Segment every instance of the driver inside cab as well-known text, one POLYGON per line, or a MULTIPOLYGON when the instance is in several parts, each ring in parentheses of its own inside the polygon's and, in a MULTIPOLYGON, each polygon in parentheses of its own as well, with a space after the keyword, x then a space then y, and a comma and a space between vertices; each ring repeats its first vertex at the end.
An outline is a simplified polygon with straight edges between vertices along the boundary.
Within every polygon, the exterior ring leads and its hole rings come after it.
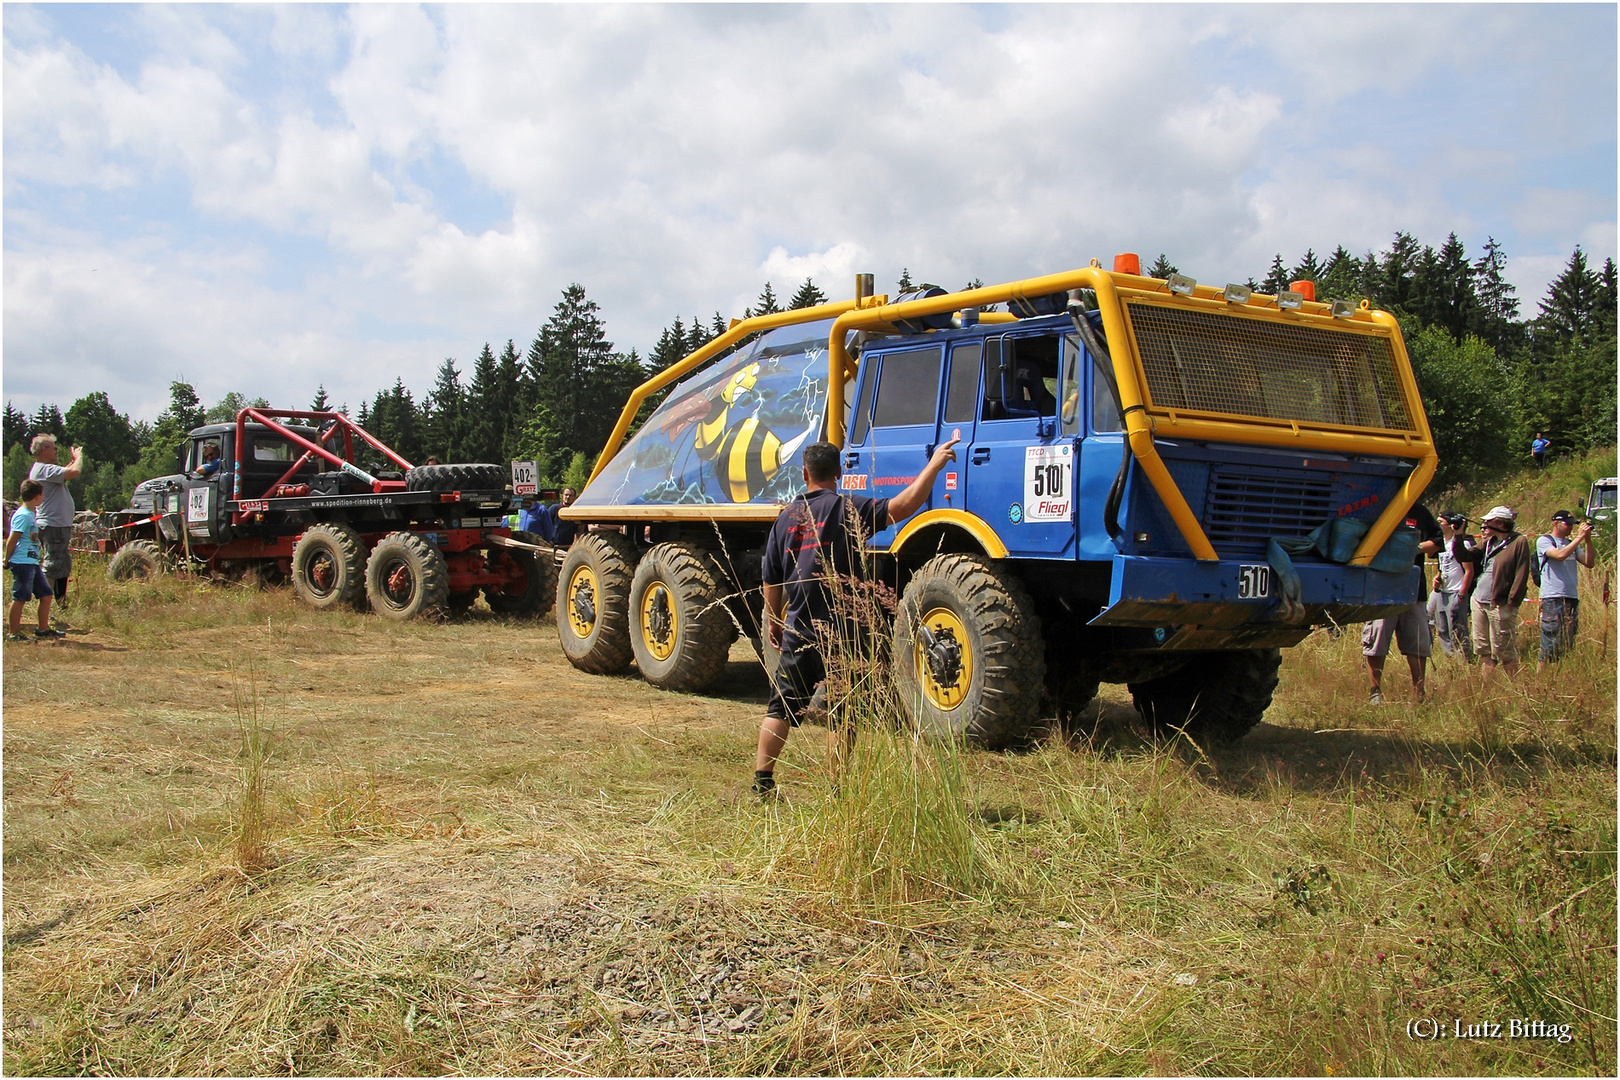
POLYGON ((220 444, 216 441, 203 443, 201 453, 201 461, 196 471, 196 475, 205 478, 212 478, 218 475, 223 465, 223 460, 221 456, 220 444))

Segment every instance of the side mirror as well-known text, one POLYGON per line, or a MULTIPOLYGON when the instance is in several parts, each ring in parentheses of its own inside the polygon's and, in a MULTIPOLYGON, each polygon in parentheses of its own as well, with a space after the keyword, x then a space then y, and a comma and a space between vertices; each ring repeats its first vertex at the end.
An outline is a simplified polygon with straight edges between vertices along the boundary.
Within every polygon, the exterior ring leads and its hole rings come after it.
POLYGON ((1584 497, 1578 499, 1578 504, 1580 508, 1584 510, 1586 507, 1586 501, 1584 497))

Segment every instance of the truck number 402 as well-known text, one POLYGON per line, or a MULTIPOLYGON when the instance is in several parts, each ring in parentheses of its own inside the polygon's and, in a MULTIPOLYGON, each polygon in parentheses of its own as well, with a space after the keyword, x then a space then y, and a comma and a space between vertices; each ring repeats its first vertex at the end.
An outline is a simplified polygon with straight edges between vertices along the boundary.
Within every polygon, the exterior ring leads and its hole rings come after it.
POLYGON ((1037 498, 1058 496, 1066 493, 1067 486, 1064 482, 1064 465, 1054 463, 1035 467, 1033 471, 1033 495, 1037 498))

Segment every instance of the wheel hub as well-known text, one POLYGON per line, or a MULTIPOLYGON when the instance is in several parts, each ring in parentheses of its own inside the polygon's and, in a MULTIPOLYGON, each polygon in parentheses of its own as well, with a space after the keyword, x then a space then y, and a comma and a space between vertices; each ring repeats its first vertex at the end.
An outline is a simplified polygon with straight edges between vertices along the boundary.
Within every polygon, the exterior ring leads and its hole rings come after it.
POLYGON ((588 638, 594 629, 597 618, 596 606, 596 582, 594 572, 587 566, 581 566, 574 573, 570 581, 568 593, 569 599, 568 619, 572 632, 581 639, 588 638))
POLYGON ((318 593, 323 596, 329 593, 335 585, 336 571, 335 561, 329 553, 321 552, 310 561, 307 575, 311 584, 318 593))
POLYGON ((675 632, 676 618, 669 591, 663 582, 655 582, 646 590, 642 602, 642 622, 643 640, 654 658, 660 661, 667 660, 674 650, 676 636, 675 632))
POLYGON ((950 711, 960 707, 965 699, 972 672, 971 646, 965 625, 953 611, 945 608, 937 608, 930 611, 919 621, 915 647, 915 664, 925 696, 932 705, 941 710, 950 711))
POLYGON ((396 560, 388 567, 384 582, 384 591, 388 602, 402 607, 411 599, 414 588, 414 576, 409 566, 402 560, 396 560))

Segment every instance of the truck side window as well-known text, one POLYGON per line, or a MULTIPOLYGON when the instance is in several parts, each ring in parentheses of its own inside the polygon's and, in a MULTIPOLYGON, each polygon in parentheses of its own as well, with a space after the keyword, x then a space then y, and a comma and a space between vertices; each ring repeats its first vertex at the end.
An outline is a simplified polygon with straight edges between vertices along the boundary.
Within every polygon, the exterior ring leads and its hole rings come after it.
POLYGON ((960 345, 952 350, 944 416, 944 424, 971 424, 975 417, 983 347, 981 342, 960 345))
POLYGON ((1003 394, 1003 382, 1001 370, 1001 360, 1003 353, 1003 338, 996 337, 987 340, 984 347, 983 380, 983 401, 981 415, 981 420, 998 420, 1007 418, 1008 414, 1003 394))
POLYGON ((1059 336, 1043 335, 1038 337, 1004 338, 1005 366, 1001 374, 1001 388, 1007 416, 1055 416, 1057 409, 1056 393, 1059 374, 1059 336))
POLYGON ((1062 361, 1058 395, 1059 417, 1062 432, 1067 435, 1079 434, 1082 426, 1081 390, 1082 382, 1080 365, 1083 357, 1077 336, 1065 334, 1061 340, 1062 361))
POLYGON ((933 425, 937 419, 942 351, 937 347, 884 354, 879 375, 879 384, 872 423, 875 428, 918 425, 933 425))
POLYGON ((861 367, 866 371, 855 407, 855 413, 849 439, 850 445, 860 445, 865 441, 868 431, 871 414, 871 406, 878 375, 876 368, 878 357, 870 356, 862 358, 861 367))
POLYGON ((1095 432, 1117 432, 1124 428, 1113 389, 1113 372, 1104 365, 1100 358, 1092 356, 1092 427, 1095 432))

